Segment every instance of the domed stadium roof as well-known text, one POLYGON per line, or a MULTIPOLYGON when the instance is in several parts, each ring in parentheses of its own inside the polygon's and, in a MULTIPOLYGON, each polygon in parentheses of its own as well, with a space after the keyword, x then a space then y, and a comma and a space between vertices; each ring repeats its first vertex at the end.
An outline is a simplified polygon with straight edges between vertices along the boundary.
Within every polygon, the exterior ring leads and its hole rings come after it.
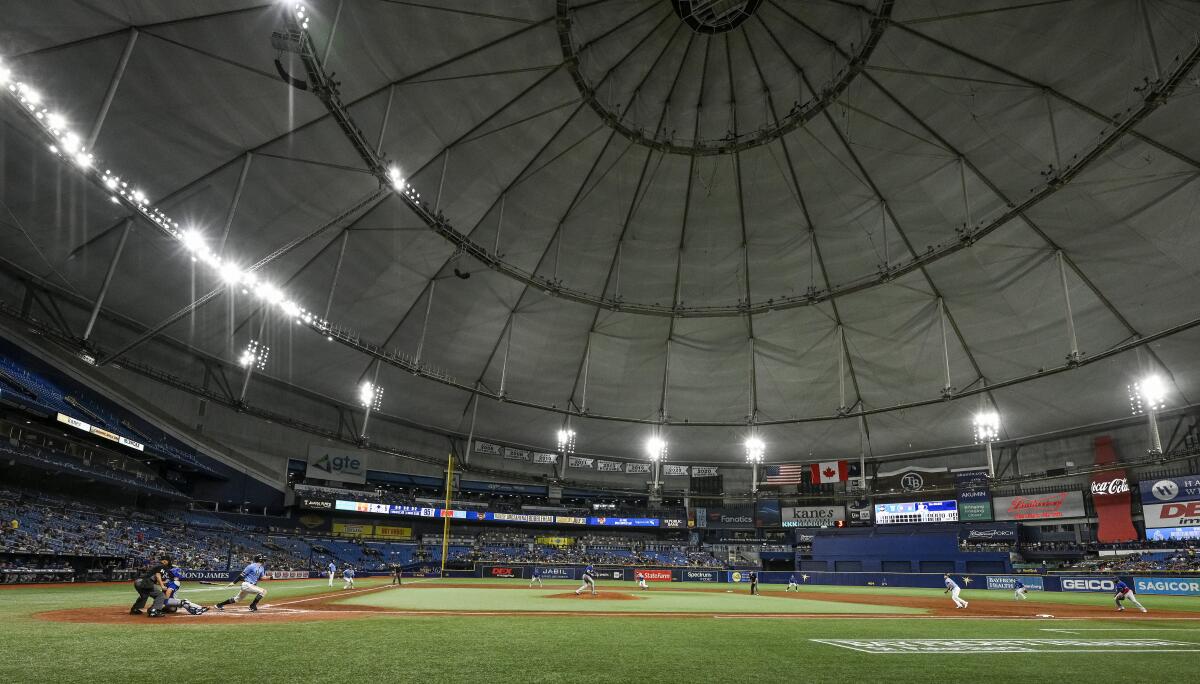
MULTIPOLYGON (((211 356, 234 362, 252 339, 272 347, 263 372, 318 395, 353 402, 361 381, 378 379, 383 413, 434 429, 477 436, 549 449, 568 415, 581 452, 637 457, 653 427, 662 424, 672 460, 738 461, 752 424, 767 443, 767 460, 894 453, 970 443, 972 415, 983 408, 1000 412, 1004 437, 1033 435, 1127 416, 1126 385, 1148 371, 1163 375, 1174 407, 1193 403, 1200 375, 1198 203, 1200 7, 1184 0, 951 3, 874 0, 602 0, 309 2, 307 31, 289 3, 245 1, 80 2, 9 3, 2 35, 3 64, 76 128, 96 167, 87 173, 47 149, 52 141, 11 91, 4 104, 1 263, 89 301, 100 291, 135 200, 111 199, 102 174, 120 175, 188 232, 189 247, 145 218, 134 218, 103 307, 211 356), (281 288, 278 296, 224 285, 213 258, 281 288), (387 174, 392 168, 408 189, 394 192, 387 174)), ((129 331, 101 323, 93 336, 102 366, 123 358, 170 366, 129 331)))

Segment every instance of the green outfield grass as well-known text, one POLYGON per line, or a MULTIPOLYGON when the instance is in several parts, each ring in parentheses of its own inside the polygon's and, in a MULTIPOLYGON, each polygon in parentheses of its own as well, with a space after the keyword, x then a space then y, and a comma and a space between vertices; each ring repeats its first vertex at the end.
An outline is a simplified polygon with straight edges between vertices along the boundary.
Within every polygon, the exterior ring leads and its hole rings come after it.
MULTIPOLYGON (((1192 681, 1200 651, 1200 620, 1059 620, 931 619, 926 617, 782 619, 754 618, 743 613, 805 604, 804 613, 832 603, 818 599, 823 594, 887 594, 893 596, 938 597, 940 591, 885 588, 804 587, 813 599, 750 598, 743 585, 726 595, 727 585, 669 585, 678 588, 719 589, 717 593, 650 591, 639 601, 597 601, 547 598, 543 595, 575 589, 575 582, 552 582, 543 590, 488 589, 488 584, 528 584, 519 580, 476 581, 478 588, 438 588, 437 580, 423 580, 422 587, 347 595, 342 601, 350 605, 475 611, 519 601, 607 610, 631 610, 635 604, 660 610, 708 612, 706 600, 733 617, 658 618, 606 616, 409 616, 377 614, 340 621, 281 623, 255 622, 255 615, 234 624, 207 624, 204 617, 175 616, 155 623, 133 616, 128 624, 71 624, 48 622, 32 616, 37 612, 72 608, 128 605, 134 596, 127 586, 107 585, 0 589, 0 682, 339 682, 345 684, 388 682, 649 682, 813 681, 896 682, 1019 681, 1028 684, 1055 678, 1092 678, 1102 682, 1192 681), (1105 651, 1064 653, 869 653, 814 641, 887 639, 1067 639, 1105 651), (1123 652, 1097 642, 1114 639, 1165 639, 1167 652, 1123 652), (757 601, 771 608, 743 608, 757 601)), ((324 581, 270 582, 267 605, 330 593, 324 581)), ((1106 594, 1036 594, 1029 609, 1080 604, 1105 605, 1106 594)), ((1200 611, 1200 599, 1143 596, 1150 609, 1200 611)), ((208 604, 226 596, 228 590, 196 586, 184 594, 208 604)), ((966 598, 1007 598, 1007 593, 967 589, 966 598)), ((601 583, 602 588, 622 587, 637 593, 631 583, 601 583)), ((359 588, 381 586, 386 580, 365 579, 359 588)), ((845 613, 847 604, 832 604, 845 613)))

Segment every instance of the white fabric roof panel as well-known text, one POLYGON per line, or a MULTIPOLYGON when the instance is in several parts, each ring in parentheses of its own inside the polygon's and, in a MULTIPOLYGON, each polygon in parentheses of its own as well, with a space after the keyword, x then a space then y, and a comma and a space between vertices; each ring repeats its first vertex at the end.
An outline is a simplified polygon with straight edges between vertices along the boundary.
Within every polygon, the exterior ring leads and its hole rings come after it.
MULTIPOLYGON (((498 393, 503 373, 508 402, 480 401, 476 435, 549 448, 566 409, 588 409, 572 419, 582 451, 637 457, 663 403, 670 422, 719 423, 721 427, 669 426, 673 458, 738 459, 748 420, 801 422, 761 427, 771 458, 858 454, 859 419, 826 420, 839 405, 838 324, 845 330, 847 405, 872 411, 937 399, 945 382, 945 353, 953 387, 970 390, 1062 365, 1070 349, 1057 249, 1064 253, 1075 334, 1084 357, 1197 318, 1197 208, 1196 74, 1189 71, 1164 103, 1053 193, 956 252, 962 232, 985 227, 1075 163, 1142 106, 1144 89, 1178 70, 1195 48, 1200 10, 1184 0, 1006 3, 952 14, 936 2, 894 2, 890 19, 872 20, 880 5, 768 0, 742 26, 711 34, 695 32, 665 3, 642 0, 566 3, 571 32, 564 56, 557 2, 340 3, 323 0, 311 3, 313 41, 336 80, 353 121, 457 231, 543 283, 532 287, 457 252, 396 197, 379 198, 263 267, 261 274, 318 315, 332 295, 331 321, 388 350, 415 356, 452 377, 456 388, 386 367, 384 412, 439 429, 465 431, 471 386, 498 393), (549 293, 553 283, 607 302, 608 308, 549 293), (915 258, 929 262, 892 278, 880 275, 915 258), (829 285, 833 301, 795 303, 829 285), (860 53, 866 70, 845 77, 849 57, 860 53), (807 119, 793 129, 775 130, 799 110, 807 119), (938 296, 948 314, 943 352, 938 296), (882 22, 877 46, 868 41, 873 21, 882 22), (575 57, 585 90, 571 77, 575 57)), ((279 80, 269 39, 284 11, 273 3, 97 2, 12 4, 0 40, 15 76, 31 81, 79 130, 90 130, 134 25, 139 34, 94 149, 100 165, 126 175, 182 224, 195 226, 215 245, 236 194, 226 255, 246 266, 307 235, 367 198, 380 186, 318 99, 279 80)), ((979 396, 868 415, 870 454, 962 444, 981 401, 994 402, 1013 437, 1123 416, 1128 378, 1156 368, 1174 378, 1173 404, 1189 403, 1200 367, 1186 331, 1094 364, 979 396)), ((126 211, 47 152, 44 139, 7 101, 3 109, 3 261, 91 298, 99 287, 126 211)), ((179 246, 139 224, 130 237, 104 307, 151 327, 220 283, 179 246)), ((263 335, 273 348, 269 373, 329 397, 351 398, 371 359, 273 315, 263 335)), ((239 292, 221 295, 163 333, 223 359, 257 334, 259 303, 239 292)), ((130 338, 102 324, 94 341, 111 351, 130 338)), ((303 79, 300 60, 283 56, 286 70, 303 79)))

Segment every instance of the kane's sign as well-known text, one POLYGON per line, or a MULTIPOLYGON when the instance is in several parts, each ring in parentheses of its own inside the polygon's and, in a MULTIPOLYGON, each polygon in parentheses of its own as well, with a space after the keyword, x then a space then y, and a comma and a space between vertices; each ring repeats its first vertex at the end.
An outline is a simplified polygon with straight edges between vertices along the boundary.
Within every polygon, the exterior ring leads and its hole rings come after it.
POLYGON ((781 512, 781 525, 786 528, 803 527, 832 527, 838 522, 846 521, 846 510, 844 506, 829 506, 827 507, 782 507, 781 512))

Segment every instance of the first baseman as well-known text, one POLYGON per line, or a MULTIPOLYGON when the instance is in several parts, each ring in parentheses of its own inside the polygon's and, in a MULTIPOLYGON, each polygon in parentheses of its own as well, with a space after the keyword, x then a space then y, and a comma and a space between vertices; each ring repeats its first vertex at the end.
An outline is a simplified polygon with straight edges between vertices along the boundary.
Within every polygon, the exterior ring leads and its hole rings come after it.
POLYGON ((1132 588, 1127 585, 1123 580, 1118 580, 1115 588, 1116 592, 1114 598, 1115 603, 1118 611, 1124 611, 1125 609, 1121 602, 1128 599, 1144 613, 1149 611, 1138 601, 1132 588))

